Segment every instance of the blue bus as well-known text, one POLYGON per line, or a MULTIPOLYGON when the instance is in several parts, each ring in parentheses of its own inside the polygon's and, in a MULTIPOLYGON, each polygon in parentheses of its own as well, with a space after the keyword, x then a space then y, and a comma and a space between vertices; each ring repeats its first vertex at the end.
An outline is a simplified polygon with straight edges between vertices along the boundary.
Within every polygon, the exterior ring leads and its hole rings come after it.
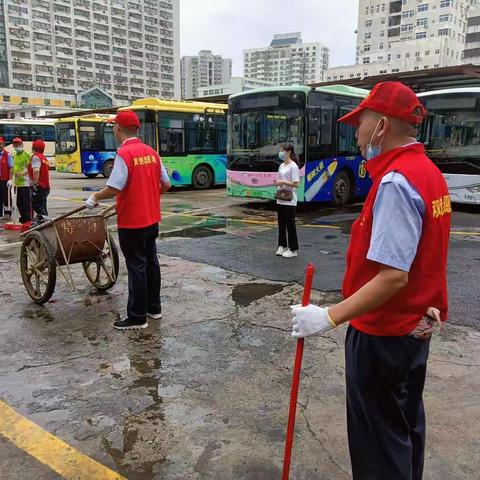
POLYGON ((70 173, 83 174, 89 178, 93 178, 101 174, 106 178, 110 177, 117 148, 113 132, 113 125, 109 122, 115 116, 94 114, 76 117, 60 118, 55 125, 56 133, 56 141, 55 156, 56 170, 62 173, 70 173))
POLYGON ((352 126, 337 123, 337 119, 355 108, 369 92, 365 90, 341 85, 316 88, 301 86, 269 87, 230 95, 229 102, 227 156, 227 193, 232 196, 274 199, 276 190, 274 183, 280 163, 278 155, 281 144, 290 143, 294 145, 300 164, 300 185, 297 191, 298 200, 304 202, 332 202, 340 206, 367 195, 371 183, 365 168, 365 163, 356 144, 355 131, 352 126))

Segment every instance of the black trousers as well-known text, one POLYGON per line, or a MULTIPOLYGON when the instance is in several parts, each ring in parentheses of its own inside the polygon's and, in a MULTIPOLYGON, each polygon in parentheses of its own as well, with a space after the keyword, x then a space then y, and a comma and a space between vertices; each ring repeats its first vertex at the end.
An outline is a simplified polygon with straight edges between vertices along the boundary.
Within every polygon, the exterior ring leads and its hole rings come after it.
POLYGON ((16 190, 17 202, 17 207, 19 211, 20 217, 20 223, 24 223, 28 222, 32 220, 32 208, 31 193, 31 189, 28 185, 28 187, 17 187, 16 190))
POLYGON ((0 181, 0 216, 1 218, 4 214, 4 206, 6 207, 8 204, 8 192, 7 181, 1 180, 0 181))
POLYGON ((277 204, 278 224, 278 230, 279 234, 278 245, 287 248, 293 251, 297 251, 299 249, 295 219, 296 207, 292 206, 277 204), (288 243, 287 240, 287 232, 288 234, 288 243))
POLYGON ((118 229, 119 240, 121 249, 125 258, 128 274, 128 280, 129 294, 127 308, 127 314, 129 319, 146 319, 146 312, 154 314, 161 313, 160 289, 161 285, 161 277, 156 248, 156 238, 158 237, 159 229, 158 224, 154 224, 148 227, 137 229, 118 229))
POLYGON ((349 326, 346 338, 345 353, 346 359, 347 414, 348 437, 353 476, 353 480, 421 480, 423 474, 425 439, 425 415, 422 395, 423 395, 430 341, 417 339, 409 335, 397 337, 382 337, 365 334, 349 326))
POLYGON ((51 190, 48 188, 37 187, 37 189, 32 189, 32 207, 34 211, 37 215, 44 216, 48 216, 47 205, 47 198, 51 190))

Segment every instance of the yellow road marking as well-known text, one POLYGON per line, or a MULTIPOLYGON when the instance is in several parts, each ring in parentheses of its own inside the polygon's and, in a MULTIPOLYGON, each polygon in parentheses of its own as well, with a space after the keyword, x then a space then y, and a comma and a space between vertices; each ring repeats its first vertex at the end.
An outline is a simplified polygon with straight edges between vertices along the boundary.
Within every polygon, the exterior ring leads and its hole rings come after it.
POLYGON ((0 433, 17 447, 23 450, 37 460, 44 464, 67 480, 126 480, 126 478, 115 472, 78 451, 55 436, 51 434, 18 413, 0 399, 0 433))

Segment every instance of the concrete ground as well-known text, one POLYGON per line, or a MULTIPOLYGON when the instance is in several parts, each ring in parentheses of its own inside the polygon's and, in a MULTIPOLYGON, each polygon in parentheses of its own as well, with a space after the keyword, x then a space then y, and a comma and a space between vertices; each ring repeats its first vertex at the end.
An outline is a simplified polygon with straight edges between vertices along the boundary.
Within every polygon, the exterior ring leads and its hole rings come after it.
MULTIPOLYGON (((123 262, 118 283, 105 295, 92 290, 79 265, 72 267, 78 292, 71 293, 60 275, 51 301, 41 308, 29 301, 18 272, 18 238, 13 233, 0 230, 0 297, 2 304, 0 315, 0 399, 25 417, 85 455, 131 480, 169 479, 269 480, 280 479, 295 344, 290 337, 289 305, 300 301, 304 263, 314 261, 317 271, 312 301, 322 305, 337 301, 349 228, 360 207, 353 206, 341 212, 327 207, 303 208, 299 214, 300 257, 290 260, 273 257, 276 236, 274 212, 268 204, 224 197, 223 188, 202 192, 178 190, 163 197, 164 220, 158 245, 162 271, 163 319, 138 332, 117 332, 110 327, 113 320, 125 312, 126 274, 123 262)), ((475 288, 479 283, 479 211, 464 209, 454 214, 449 270, 452 322, 433 340, 425 397, 428 422, 425 480, 477 479, 480 460, 480 375, 480 321, 475 288)), ((297 480, 350 479, 345 420, 343 341, 344 327, 322 337, 307 339, 298 409, 291 478, 297 480)), ((0 479, 10 479, 107 478, 89 475, 80 469, 60 475, 53 470, 52 454, 43 465, 31 447, 28 455, 5 427, 10 420, 0 415, 0 479)), ((54 186, 49 205, 54 216, 74 207, 105 181, 54 175, 54 186)))

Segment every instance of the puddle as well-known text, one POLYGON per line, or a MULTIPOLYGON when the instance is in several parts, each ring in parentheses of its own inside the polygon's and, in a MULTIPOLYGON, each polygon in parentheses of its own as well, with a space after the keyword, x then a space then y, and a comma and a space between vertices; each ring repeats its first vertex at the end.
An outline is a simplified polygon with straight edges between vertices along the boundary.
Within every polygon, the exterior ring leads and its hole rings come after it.
POLYGON ((339 215, 334 218, 330 218, 327 220, 322 217, 312 220, 312 224, 321 225, 330 225, 340 227, 340 233, 350 235, 352 226, 356 219, 356 217, 352 218, 348 215, 349 218, 341 218, 345 215, 339 215))
POLYGON ((276 284, 258 283, 247 283, 245 284, 240 284, 233 287, 232 292, 232 300, 238 305, 244 307, 248 306, 255 301, 267 296, 273 295, 283 290, 284 286, 276 284))
POLYGON ((216 230, 212 228, 198 227, 190 227, 180 230, 163 233, 160 234, 160 238, 188 238, 192 239, 199 238, 204 238, 212 236, 224 235, 227 233, 224 231, 216 230))

